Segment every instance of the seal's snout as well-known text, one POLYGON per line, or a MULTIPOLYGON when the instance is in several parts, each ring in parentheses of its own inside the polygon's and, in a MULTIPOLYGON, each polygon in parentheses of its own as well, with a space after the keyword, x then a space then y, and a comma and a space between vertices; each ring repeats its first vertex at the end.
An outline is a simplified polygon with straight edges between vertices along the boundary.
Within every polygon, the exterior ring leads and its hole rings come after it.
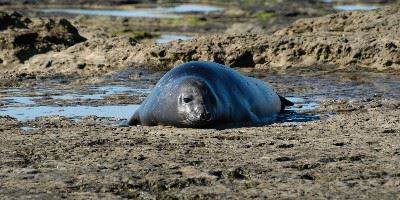
POLYGON ((208 112, 203 112, 205 113, 201 113, 200 116, 200 120, 205 121, 211 121, 211 117, 212 117, 210 113, 208 112))

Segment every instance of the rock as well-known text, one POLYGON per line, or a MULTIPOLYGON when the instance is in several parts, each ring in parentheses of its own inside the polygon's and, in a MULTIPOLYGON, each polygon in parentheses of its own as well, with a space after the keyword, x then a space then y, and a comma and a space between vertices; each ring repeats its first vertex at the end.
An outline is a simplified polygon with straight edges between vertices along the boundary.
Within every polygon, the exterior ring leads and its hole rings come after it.
POLYGON ((333 33, 344 33, 371 34, 371 33, 380 34, 392 33, 400 30, 400 21, 397 19, 400 15, 400 7, 385 7, 387 8, 373 11, 359 11, 341 12, 321 17, 299 19, 288 27, 276 32, 275 35, 290 35, 312 33, 324 33, 328 32, 333 33))
POLYGON ((262 33, 264 32, 260 26, 250 23, 233 23, 225 32, 225 33, 230 34, 240 34, 257 33, 262 33))
MULTIPOLYGON (((286 28, 271 34, 258 33, 254 34, 227 34, 207 35, 184 41, 175 41, 165 44, 143 43, 134 43, 125 37, 112 37, 114 38, 92 36, 87 41, 77 44, 75 43, 80 41, 77 32, 63 22, 53 22, 41 20, 46 26, 42 25, 38 27, 50 27, 49 29, 21 28, 12 35, 12 40, 5 34, 10 28, 6 29, 0 33, 7 36, 5 41, 0 39, 1 47, 5 46, 8 51, 0 53, 0 57, 4 65, 12 59, 26 62, 21 66, 12 69, 25 72, 72 73, 99 74, 117 71, 129 67, 144 68, 158 70, 167 70, 178 64, 193 60, 203 60, 212 61, 235 67, 249 67, 279 71, 283 71, 289 68, 295 69, 300 67, 309 70, 319 70, 356 69, 360 67, 370 70, 400 70, 400 40, 398 36, 400 24, 399 20, 400 16, 399 7, 394 7, 371 11, 360 11, 336 13, 322 17, 299 20, 286 28), (44 35, 58 35, 53 32, 61 33, 57 40, 50 39, 44 35), (51 52, 41 55, 46 50, 51 52), (12 42, 16 43, 15 48, 12 42)), ((35 22, 27 23, 27 27, 32 27, 32 23, 39 24, 35 22)))
POLYGON ((27 18, 23 18, 22 15, 16 12, 14 12, 10 14, 8 14, 4 12, 0 12, 0 30, 4 30, 8 28, 9 27, 21 28, 25 28, 27 27, 27 23, 28 23, 31 21, 27 18))
POLYGON ((400 24, 400 7, 391 7, 379 10, 346 12, 333 14, 322 17, 307 19, 300 19, 287 28, 281 30, 272 35, 256 34, 218 35, 199 37, 189 41, 172 42, 167 44, 150 46, 136 45, 138 54, 131 58, 134 63, 156 69, 165 69, 190 60, 209 60, 236 67, 252 67, 263 69, 285 70, 290 67, 308 67, 312 70, 314 66, 324 65, 335 69, 357 67, 362 67, 372 70, 400 70, 400 40, 398 36, 400 24), (162 57, 156 52, 164 52, 162 57))
POLYGON ((66 19, 52 20, 54 19, 31 19, 24 17, 20 14, 15 12, 9 14, 4 12, 0 12, 0 50, 1 48, 0 56, 3 61, 2 64, 7 65, 14 63, 22 63, 37 54, 42 54, 51 51, 59 51, 78 43, 85 41, 86 39, 79 34, 77 29, 66 19))

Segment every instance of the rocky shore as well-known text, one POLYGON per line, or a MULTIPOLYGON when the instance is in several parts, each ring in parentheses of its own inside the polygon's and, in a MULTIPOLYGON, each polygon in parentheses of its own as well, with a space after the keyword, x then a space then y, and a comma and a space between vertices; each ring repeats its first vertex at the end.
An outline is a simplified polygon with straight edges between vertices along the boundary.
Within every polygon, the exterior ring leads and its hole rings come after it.
POLYGON ((152 47, 137 45, 138 54, 129 59, 133 62, 159 69, 167 69, 171 66, 190 60, 210 60, 234 67, 249 67, 279 71, 292 67, 309 67, 311 71, 316 66, 326 65, 332 70, 355 67, 361 67, 367 70, 375 70, 380 71, 400 69, 400 42, 398 38, 399 24, 400 11, 398 7, 374 11, 344 12, 317 18, 299 20, 287 28, 276 32, 272 35, 255 34, 245 35, 220 35, 196 38, 189 41, 174 42, 164 45, 153 45, 152 47))
MULTIPOLYGON (((278 11, 271 16, 264 8, 280 4, 263 4, 252 13, 248 10, 239 18, 237 8, 230 17, 190 15, 191 19, 203 19, 202 23, 175 30, 201 28, 201 35, 189 40, 161 44, 110 33, 124 26, 133 28, 139 20, 106 17, 92 25, 93 18, 77 16, 52 17, 35 13, 6 11, 0 12, 0 135, 0 199, 266 199, 330 199, 398 199, 400 183, 400 77, 400 7, 393 6, 371 11, 337 12, 322 16, 326 10, 314 11, 322 2, 315 3, 316 7, 303 8, 301 2, 308 4, 313 1, 293 1, 293 10, 278 11), (141 103, 147 94, 164 72, 175 65, 190 60, 209 60, 235 67, 238 71, 269 83, 278 93, 301 101, 314 103, 312 107, 299 103, 285 115, 296 116, 298 120, 282 120, 270 125, 229 129, 197 129, 166 127, 146 127, 142 126, 122 127, 117 126, 120 119, 90 115, 82 117, 47 116, 18 120, 19 115, 3 115, 6 110, 14 109, 49 108, 59 115, 66 107, 81 109, 85 106, 97 108, 107 105, 132 105, 141 103), (231 31, 223 21, 237 18, 250 20, 244 32, 231 31), (207 33, 205 27, 218 27, 218 33, 207 33), (203 25, 203 21, 209 22, 212 17, 222 26, 211 24, 203 25), (269 19, 264 21, 255 20, 255 16, 269 19), (273 24, 274 28, 266 30, 267 24, 273 24), (133 89, 142 89, 141 93, 135 93, 133 89)), ((32 5, 32 1, 0 1, 7 6, 7 11, 13 3, 32 5)), ((157 29, 163 20, 153 20, 151 29, 157 29)), ((119 5, 131 1, 108 1, 119 5)), ((169 26, 169 30, 178 26, 169 26)))
POLYGON ((17 12, 13 12, 9 14, 4 12, 0 12, 0 46, 2 50, 1 54, 0 63, 4 66, 16 65, 21 64, 28 60, 35 55, 40 54, 45 54, 51 51, 60 52, 75 44, 85 41, 86 39, 79 34, 77 29, 66 19, 61 19, 57 20, 51 19, 31 19, 23 16, 17 12))
POLYGON ((202 36, 186 41, 177 41, 164 44, 138 43, 125 37, 108 37, 105 33, 87 37, 79 35, 78 30, 66 20, 38 19, 25 18, 16 13, 8 14, 2 13, 3 26, 1 31, 2 39, 1 65, 8 71, 15 73, 37 72, 54 73, 102 74, 120 70, 131 67, 161 70, 167 70, 177 64, 192 60, 209 60, 235 67, 241 67, 279 71, 289 68, 305 67, 312 71, 320 65, 330 70, 347 69, 360 67, 367 70, 380 71, 398 71, 400 67, 400 43, 398 35, 400 25, 398 19, 400 15, 399 7, 389 7, 375 11, 363 11, 343 12, 316 18, 300 19, 288 27, 280 30, 271 35, 259 34, 221 34, 202 36))

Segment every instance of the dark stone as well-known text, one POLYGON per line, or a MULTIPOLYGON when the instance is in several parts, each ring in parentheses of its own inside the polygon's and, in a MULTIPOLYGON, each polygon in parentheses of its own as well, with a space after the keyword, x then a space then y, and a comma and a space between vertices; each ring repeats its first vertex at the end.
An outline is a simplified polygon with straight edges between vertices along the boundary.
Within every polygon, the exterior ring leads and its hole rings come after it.
POLYGON ((78 69, 84 69, 86 67, 86 63, 80 63, 77 65, 78 69))
POLYGON ((80 35, 77 29, 66 19, 61 19, 57 21, 50 19, 39 19, 31 20, 16 12, 6 13, 8 12, 0 12, 0 39, 0 47, 2 50, 1 55, 3 60, 7 62, 18 62, 22 63, 37 54, 46 53, 50 51, 59 51, 76 44, 85 41, 86 39, 80 35))
POLYGON ((292 148, 295 146, 292 144, 281 144, 276 147, 280 148, 292 148))
POLYGON ((13 43, 14 47, 21 46, 33 45, 35 43, 38 36, 38 34, 34 32, 27 32, 15 36, 14 39, 13 43))
POLYGON ((279 157, 275 159, 277 162, 282 162, 293 161, 294 159, 294 158, 283 156, 284 157, 279 157))
POLYGON ((15 28, 26 28, 27 25, 25 24, 30 22, 30 20, 25 20, 21 14, 17 12, 14 12, 10 14, 8 14, 5 12, 0 12, 0 30, 4 30, 10 27, 15 28))

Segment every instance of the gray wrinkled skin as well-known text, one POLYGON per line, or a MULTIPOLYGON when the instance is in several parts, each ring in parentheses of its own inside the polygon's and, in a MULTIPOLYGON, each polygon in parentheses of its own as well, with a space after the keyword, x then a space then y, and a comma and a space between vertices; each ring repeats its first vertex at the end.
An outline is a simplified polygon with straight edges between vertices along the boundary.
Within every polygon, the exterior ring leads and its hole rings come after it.
POLYGON ((211 62, 193 61, 175 67, 163 76, 149 95, 128 122, 129 126, 138 124, 150 126, 157 125, 170 125, 180 127, 210 127, 228 125, 238 125, 250 123, 260 124, 261 123, 272 123, 281 110, 282 104, 278 95, 268 86, 263 82, 256 79, 244 76, 226 66, 211 62))

